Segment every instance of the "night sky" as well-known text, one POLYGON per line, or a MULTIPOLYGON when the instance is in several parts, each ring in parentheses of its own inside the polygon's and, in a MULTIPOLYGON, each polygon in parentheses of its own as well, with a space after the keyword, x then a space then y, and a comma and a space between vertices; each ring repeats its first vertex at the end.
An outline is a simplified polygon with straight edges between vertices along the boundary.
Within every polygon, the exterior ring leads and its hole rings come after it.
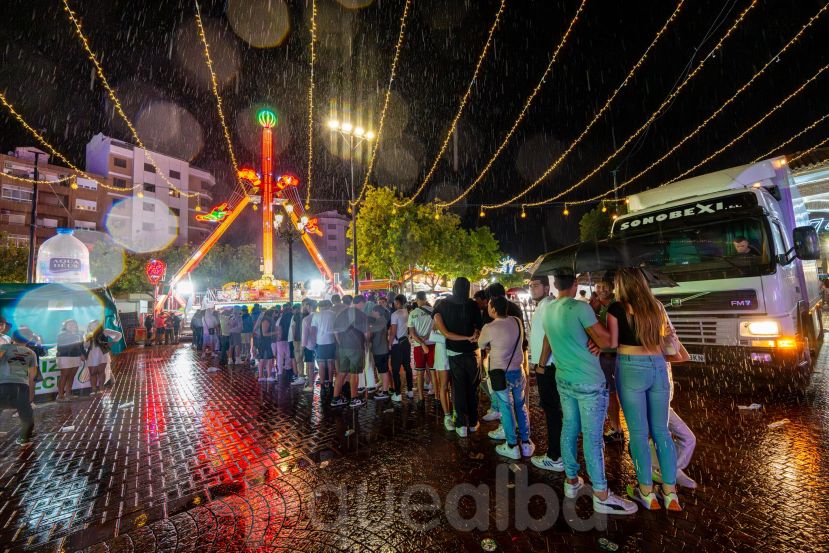
MULTIPOLYGON (((190 1, 71 0, 92 45, 145 143, 218 174, 217 201, 230 186, 230 161, 215 108, 190 1)), ((591 0, 524 122, 483 183, 467 199, 470 204, 505 200, 534 180, 578 136, 640 56, 678 4, 674 0, 614 2, 591 0)), ((277 129, 277 172, 293 172, 305 180, 307 153, 310 1, 247 0, 203 1, 202 10, 239 164, 257 163, 258 140, 252 114, 262 105, 274 106, 281 118, 277 129), (257 49, 244 40, 276 42, 283 29, 285 36, 280 45, 257 49), (273 19, 263 16, 270 3, 273 19)), ((415 189, 431 165, 470 78, 500 2, 490 0, 414 0, 373 181, 408 192, 415 189)), ((46 128, 47 138, 81 167, 86 143, 98 131, 132 142, 126 127, 118 120, 58 0, 4 0, 0 28, 0 89, 35 128, 46 128)), ((316 70, 313 210, 346 208, 348 165, 325 123, 330 115, 343 115, 376 131, 402 12, 403 0, 318 0, 318 53, 316 70), (352 11, 342 5, 367 5, 352 11)), ((576 0, 509 0, 490 51, 458 128, 458 167, 455 171, 451 145, 423 198, 453 197, 473 180, 512 124, 580 3, 576 0)), ((825 3, 821 1, 760 0, 731 39, 643 136, 589 182, 563 199, 587 198, 609 188, 614 167, 621 181, 651 163, 712 113, 781 48, 825 3)), ((647 119, 680 79, 705 56, 752 0, 686 1, 678 17, 631 82, 579 146, 528 199, 543 199, 578 180, 613 151, 613 134, 619 144, 647 119)), ((633 192, 663 183, 729 141, 829 62, 829 10, 794 46, 712 124, 627 191, 633 192)), ((527 220, 518 219, 518 209, 493 210, 480 222, 476 204, 459 210, 466 225, 490 224, 504 250, 525 262, 545 250, 577 239, 580 207, 564 220, 561 205, 528 211, 527 220)), ((700 169, 700 173, 745 163, 786 139, 827 112, 826 74, 735 146, 700 169)), ((0 149, 34 143, 16 121, 0 111, 0 149)), ((786 151, 808 148, 826 137, 827 122, 794 142, 786 151)), ((238 244, 250 235, 242 224, 227 239, 238 244)), ((356 178, 361 184, 367 155, 360 151, 356 178)), ((245 220, 253 231, 257 218, 245 220)))

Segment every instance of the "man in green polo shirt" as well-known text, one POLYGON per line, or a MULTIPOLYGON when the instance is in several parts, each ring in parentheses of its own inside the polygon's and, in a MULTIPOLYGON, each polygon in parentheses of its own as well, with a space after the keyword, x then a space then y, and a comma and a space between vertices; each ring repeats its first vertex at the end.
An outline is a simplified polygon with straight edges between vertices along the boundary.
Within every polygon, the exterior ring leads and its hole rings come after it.
POLYGON ((607 382, 598 357, 591 353, 588 344, 591 340, 600 347, 611 346, 609 333, 599 321, 589 304, 575 299, 578 292, 576 276, 570 269, 559 269, 554 272, 554 286, 559 292, 558 299, 546 308, 541 321, 545 336, 541 357, 545 359, 551 349, 556 367, 556 383, 561 402, 563 417, 561 439, 561 450, 566 476, 564 487, 565 497, 577 498, 585 483, 578 474, 577 448, 579 433, 583 433, 583 446, 586 468, 592 484, 594 510, 599 513, 624 515, 636 512, 636 504, 609 492, 605 475, 603 429, 608 403, 607 382))

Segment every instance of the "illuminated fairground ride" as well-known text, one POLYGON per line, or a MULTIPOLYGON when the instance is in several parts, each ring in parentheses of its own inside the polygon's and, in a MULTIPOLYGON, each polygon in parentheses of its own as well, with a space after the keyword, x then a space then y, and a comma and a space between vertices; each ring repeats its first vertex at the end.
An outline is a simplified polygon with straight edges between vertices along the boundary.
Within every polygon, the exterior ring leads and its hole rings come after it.
POLYGON ((194 269, 245 209, 250 204, 255 211, 261 203, 262 219, 262 247, 263 273, 260 279, 233 286, 233 297, 227 298, 236 301, 283 301, 287 299, 287 283, 273 279, 273 252, 274 208, 283 209, 294 226, 302 226, 301 239, 330 291, 340 291, 334 279, 334 275, 311 238, 311 234, 323 236, 315 218, 309 218, 304 209, 298 189, 299 178, 286 174, 274 180, 273 171, 273 129, 277 121, 276 113, 263 108, 256 116, 262 129, 261 152, 261 175, 251 168, 239 169, 238 178, 248 183, 251 188, 231 207, 231 201, 219 204, 211 209, 208 213, 196 216, 199 221, 219 223, 215 229, 191 255, 167 282, 168 292, 158 296, 155 311, 161 310, 170 296, 180 305, 185 305, 185 301, 174 293, 176 285, 194 269))

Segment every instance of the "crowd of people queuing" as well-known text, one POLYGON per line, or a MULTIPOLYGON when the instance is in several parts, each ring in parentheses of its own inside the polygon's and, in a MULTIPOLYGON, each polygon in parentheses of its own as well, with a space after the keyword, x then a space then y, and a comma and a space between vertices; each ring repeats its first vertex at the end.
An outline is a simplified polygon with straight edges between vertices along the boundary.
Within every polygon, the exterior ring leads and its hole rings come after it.
POLYGON ((321 389, 321 397, 333 407, 361 407, 371 394, 376 401, 414 401, 419 409, 431 395, 443 414, 444 427, 463 438, 480 430, 481 422, 500 422, 489 434, 499 455, 516 460, 526 457, 539 469, 565 473, 564 494, 574 498, 585 490, 577 453, 578 435, 583 435, 583 452, 596 512, 627 515, 641 508, 681 511, 677 488, 697 486, 685 472, 695 447, 695 436, 670 405, 674 390, 670 364, 689 360, 662 305, 652 294, 640 269, 621 269, 598 284, 591 296, 581 292, 575 275, 567 271, 554 272, 552 286, 548 276, 533 276, 529 288, 534 307, 531 321, 525 319, 521 305, 508 299, 504 287, 497 282, 471 296, 471 283, 463 277, 455 280, 451 295, 431 305, 425 292, 419 292, 411 303, 403 294, 340 296, 263 309, 259 306, 199 310, 192 319, 195 348, 217 356, 221 364, 248 364, 256 367, 259 380, 321 389), (605 474, 604 445, 624 442, 622 414, 627 426, 636 482, 627 486, 624 498, 609 491, 605 474), (533 376, 546 426, 546 452, 536 452, 527 405, 533 376), (489 397, 489 410, 479 418, 479 399, 483 394, 489 397))
MULTIPOLYGON (((81 331, 77 321, 70 318, 62 322, 54 344, 55 364, 60 373, 55 386, 55 402, 62 403, 99 395, 105 383, 106 366, 110 363, 112 345, 121 340, 122 333, 104 326, 99 319, 88 322, 85 333, 81 331), (90 383, 90 395, 83 397, 72 393, 78 371, 82 371, 81 381, 90 383)), ((46 356, 49 352, 41 337, 26 325, 12 329, 4 317, 0 317, 0 409, 15 409, 19 417, 21 428, 17 443, 21 445, 30 445, 34 429, 34 412, 41 404, 35 403, 35 383, 44 381, 40 366, 40 358, 46 356)))

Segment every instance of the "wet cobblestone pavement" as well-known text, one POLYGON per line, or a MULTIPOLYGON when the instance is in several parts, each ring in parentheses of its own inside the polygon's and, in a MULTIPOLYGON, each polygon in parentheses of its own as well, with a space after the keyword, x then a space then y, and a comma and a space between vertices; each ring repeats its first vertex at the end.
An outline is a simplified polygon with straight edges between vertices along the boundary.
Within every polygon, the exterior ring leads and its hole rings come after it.
MULTIPOLYGON (((579 531, 565 519, 573 517, 571 504, 564 504, 553 528, 542 531, 516 529, 513 498, 525 483, 547 483, 561 498, 562 474, 541 472, 527 463, 505 464, 486 435, 497 423, 483 423, 481 431, 464 440, 445 430, 430 398, 422 411, 412 403, 371 402, 357 412, 320 405, 318 393, 256 381, 251 372, 237 367, 213 373, 186 345, 130 350, 117 359, 114 384, 102 397, 38 408, 35 446, 22 449, 13 443, 18 421, 6 410, 0 419, 0 484, 0 551, 364 551, 481 551, 482 539, 493 538, 501 551, 599 551, 601 537, 619 545, 619 551, 827 551, 829 547, 829 399, 829 348, 824 348, 811 388, 805 395, 776 392, 737 393, 729 379, 678 370, 674 406, 698 436, 697 451, 688 472, 701 483, 696 491, 682 491, 683 513, 641 512, 631 517, 606 517, 603 530, 579 531), (403 499, 414 505, 428 502, 432 489, 443 506, 462 483, 489 486, 490 514, 479 522, 488 528, 460 531, 450 524, 446 512, 405 509, 403 499), (508 528, 496 506, 498 493, 509 496, 508 528), (760 411, 739 412, 737 404, 762 403, 760 411), (791 422, 773 430, 766 425, 785 417, 791 422)), ((633 478, 632 463, 620 444, 606 448, 609 486, 619 493, 633 478)), ((532 409, 533 437, 540 451, 545 446, 541 411, 532 409)), ((473 517, 475 501, 469 495, 457 502, 459 517, 473 517)), ((545 509, 537 496, 529 502, 529 513, 539 518, 545 509)), ((590 516, 589 500, 580 499, 575 514, 590 516)), ((538 404, 533 386, 531 404, 538 404)))

